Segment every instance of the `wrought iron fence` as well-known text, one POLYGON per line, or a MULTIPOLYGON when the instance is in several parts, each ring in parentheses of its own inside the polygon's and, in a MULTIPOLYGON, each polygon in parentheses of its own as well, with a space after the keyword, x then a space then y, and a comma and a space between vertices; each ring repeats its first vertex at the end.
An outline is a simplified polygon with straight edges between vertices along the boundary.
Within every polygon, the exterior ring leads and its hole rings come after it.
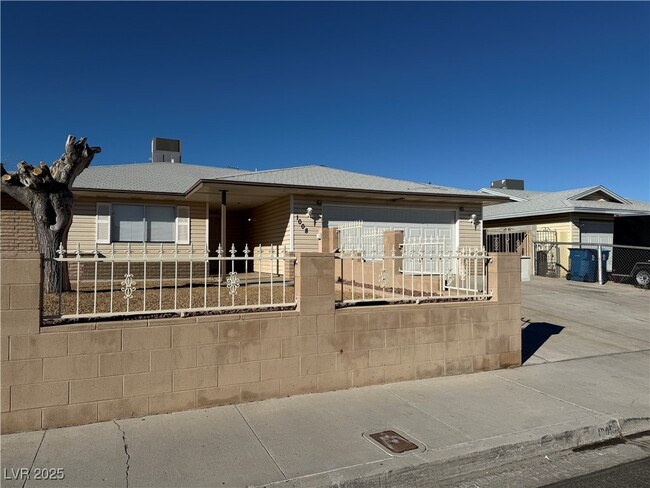
POLYGON ((424 265, 424 270, 420 270, 421 261, 419 256, 445 255, 454 251, 448 239, 436 237, 418 237, 414 238, 405 238, 400 247, 402 254, 408 258, 403 263, 403 271, 407 273, 415 273, 422 272, 435 274, 439 274, 442 272, 440 267, 441 261, 439 260, 423 259, 424 265))
POLYGON ((457 300, 486 300, 492 295, 487 282, 487 265, 491 259, 483 249, 442 250, 431 246, 410 246, 399 250, 393 250, 387 254, 344 252, 337 254, 338 263, 335 275, 337 282, 337 302, 344 304, 352 304, 358 302, 383 302, 457 300))
POLYGON ((144 246, 136 252, 128 243, 124 249, 118 249, 112 244, 105 252, 97 248, 85 252, 78 246, 73 252, 59 247, 56 258, 47 259, 67 268, 72 290, 64 291, 62 280, 57 293, 44 294, 44 320, 91 318, 159 314, 181 314, 199 312, 232 311, 254 309, 271 309, 295 306, 294 275, 295 257, 284 248, 258 246, 252 252, 247 244, 240 253, 233 244, 228 251, 219 246, 212 257, 207 247, 199 251, 190 246, 186 251, 175 246, 171 252, 160 246, 144 246))
POLYGON ((384 232, 393 229, 389 227, 365 226, 363 221, 353 221, 348 223, 342 224, 336 227, 339 234, 339 247, 342 252, 362 252, 367 253, 383 254, 384 250, 384 232))
POLYGON ((508 228, 502 229, 488 229, 485 233, 485 247, 488 252, 496 252, 517 253, 523 256, 529 256, 531 251, 530 248, 530 231, 518 231, 508 228))

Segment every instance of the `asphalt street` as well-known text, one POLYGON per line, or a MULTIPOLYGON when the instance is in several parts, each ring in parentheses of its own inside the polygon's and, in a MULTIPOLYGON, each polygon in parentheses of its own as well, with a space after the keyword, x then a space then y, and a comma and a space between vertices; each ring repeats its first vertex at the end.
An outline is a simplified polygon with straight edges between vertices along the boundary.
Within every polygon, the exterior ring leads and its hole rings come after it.
POLYGON ((578 477, 547 485, 547 488, 609 488, 613 486, 632 488, 647 488, 650 483, 650 456, 642 459, 626 463, 578 477))

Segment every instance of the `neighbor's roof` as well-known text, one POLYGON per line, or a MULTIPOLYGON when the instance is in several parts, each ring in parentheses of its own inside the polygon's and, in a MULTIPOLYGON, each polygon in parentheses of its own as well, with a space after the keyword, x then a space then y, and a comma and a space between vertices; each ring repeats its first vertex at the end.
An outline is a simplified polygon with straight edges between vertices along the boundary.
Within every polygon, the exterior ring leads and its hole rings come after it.
POLYGON ((303 187, 344 190, 378 191, 396 193, 461 195, 486 197, 486 195, 476 191, 388 178, 359 173, 316 165, 301 166, 279 169, 253 172, 234 169, 185 164, 163 163, 141 163, 121 165, 91 166, 82 172, 73 185, 74 189, 81 190, 117 191, 185 194, 200 181, 206 181, 259 184, 287 187, 303 187))
POLYGON ((626 199, 617 195, 601 185, 555 192, 545 192, 507 189, 481 189, 480 191, 489 194, 509 197, 513 201, 485 207, 483 213, 484 220, 492 220, 574 212, 598 213, 607 214, 629 214, 650 213, 650 203, 626 199), (588 200, 583 199, 590 195, 603 193, 611 201, 588 200))

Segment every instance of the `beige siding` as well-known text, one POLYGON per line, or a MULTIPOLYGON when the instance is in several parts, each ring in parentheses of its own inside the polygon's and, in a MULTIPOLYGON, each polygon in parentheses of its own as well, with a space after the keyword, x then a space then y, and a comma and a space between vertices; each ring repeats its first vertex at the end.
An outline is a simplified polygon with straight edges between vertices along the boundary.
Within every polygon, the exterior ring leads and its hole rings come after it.
POLYGON ((250 214, 252 221, 247 232, 247 236, 249 247, 261 245, 266 246, 270 245, 289 246, 290 197, 286 196, 251 210, 250 214))
POLYGON ((322 206, 316 202, 320 199, 316 197, 300 196, 294 196, 294 215, 293 219, 294 237, 294 248, 296 252, 318 252, 320 244, 319 235, 322 231, 322 206), (312 217, 308 217, 306 213, 308 207, 312 207, 312 217))
POLYGON ((557 235, 557 242, 570 242, 572 235, 572 225, 570 221, 564 222, 549 222, 541 224, 537 226, 538 229, 545 228, 556 231, 557 235))
MULTIPOLYGON (((273 201, 268 204, 253 209, 250 213, 252 220, 249 224, 246 238, 250 247, 254 248, 255 256, 259 256, 261 251, 263 256, 277 255, 290 249, 290 197, 286 196, 273 201)), ((278 261, 263 260, 254 262, 254 271, 259 271, 263 273, 285 274, 284 266, 278 261)))
MULTIPOLYGON (((85 199, 80 199, 75 202, 73 209, 73 219, 68 238, 68 250, 75 249, 78 243, 82 251, 89 251, 94 249, 96 244, 96 202, 144 204, 143 200, 115 199, 106 199, 98 198, 97 200, 85 199)), ((206 243, 206 215, 205 202, 190 202, 174 200, 156 200, 147 203, 152 204, 186 206, 190 206, 190 241, 196 251, 202 251, 206 243)), ((131 247, 134 252, 141 252, 143 244, 132 244, 131 247)), ((165 252, 174 250, 175 244, 162 244, 165 252)), ((110 248, 110 244, 97 244, 98 249, 105 252, 110 248)), ((127 243, 115 243, 115 249, 122 250, 126 248, 127 243)), ((191 245, 179 245, 179 250, 188 251, 191 245)), ((158 249, 161 244, 149 244, 148 246, 158 249)))
POLYGON ((478 248, 482 247, 482 243, 481 226, 479 222, 482 218, 482 208, 480 204, 470 204, 462 206, 463 210, 460 210, 458 219, 459 221, 458 227, 459 231, 459 247, 464 248, 462 247, 478 248), (469 220, 472 214, 476 214, 477 218, 476 225, 472 224, 469 220))
POLYGON ((573 215, 571 216, 570 227, 570 231, 569 233, 571 242, 579 242, 580 240, 580 229, 579 224, 578 226, 580 220, 577 216, 573 215))

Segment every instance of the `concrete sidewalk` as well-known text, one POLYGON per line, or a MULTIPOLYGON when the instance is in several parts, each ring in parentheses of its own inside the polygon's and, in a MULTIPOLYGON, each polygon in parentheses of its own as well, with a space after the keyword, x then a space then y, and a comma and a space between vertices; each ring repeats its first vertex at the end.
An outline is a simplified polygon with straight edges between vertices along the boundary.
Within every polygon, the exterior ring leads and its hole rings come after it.
POLYGON ((514 369, 385 385, 208 409, 38 432, 2 436, 3 487, 23 486, 23 480, 5 479, 23 468, 64 468, 64 481, 28 481, 24 486, 186 486, 253 486, 276 483, 285 486, 321 486, 335 483, 372 486, 379 483, 413 485, 467 470, 483 468, 488 465, 614 437, 620 434, 650 429, 650 350, 540 364, 514 369), (388 429, 398 430, 422 447, 410 454, 392 455, 363 435, 388 429))

